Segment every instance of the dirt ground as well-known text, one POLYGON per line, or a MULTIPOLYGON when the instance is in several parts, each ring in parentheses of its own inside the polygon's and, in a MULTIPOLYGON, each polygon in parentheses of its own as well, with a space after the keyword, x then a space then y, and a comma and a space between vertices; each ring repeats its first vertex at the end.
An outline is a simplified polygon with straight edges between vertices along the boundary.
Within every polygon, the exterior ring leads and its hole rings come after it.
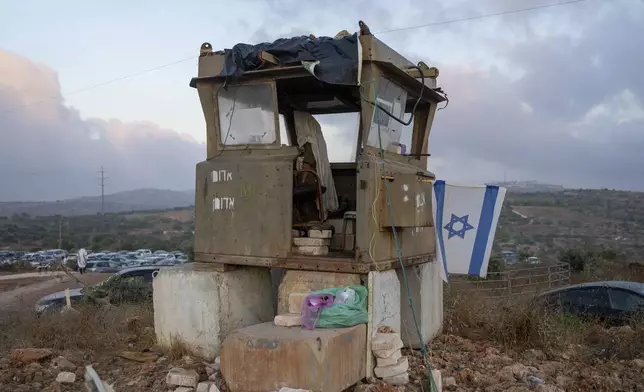
MULTIPOLYGON (((0 316, 3 312, 30 308, 42 297, 49 294, 67 289, 79 288, 83 285, 65 274, 58 274, 40 275, 36 273, 26 274, 11 275, 12 279, 8 279, 7 274, 0 279, 0 316)), ((89 273, 84 275, 72 274, 86 285, 92 285, 101 282, 109 277, 110 274, 89 273)))

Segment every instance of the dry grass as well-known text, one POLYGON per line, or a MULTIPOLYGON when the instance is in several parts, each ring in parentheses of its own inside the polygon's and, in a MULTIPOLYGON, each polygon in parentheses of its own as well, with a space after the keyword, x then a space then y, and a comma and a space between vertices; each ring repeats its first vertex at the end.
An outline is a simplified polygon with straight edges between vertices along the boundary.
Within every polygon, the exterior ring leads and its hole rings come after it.
POLYGON ((53 312, 39 317, 30 312, 26 312, 7 315, 0 322, 0 351, 5 352, 13 348, 28 347, 43 347, 61 350, 66 349, 74 349, 86 351, 112 351, 126 348, 132 345, 142 348, 149 348, 154 344, 153 317, 152 305, 148 304, 126 305, 115 307, 110 305, 104 306, 79 305, 75 311, 64 313, 53 312))
POLYGON ((170 347, 166 351, 166 356, 171 360, 178 360, 184 357, 184 356, 188 356, 192 355, 192 352, 182 339, 178 336, 172 336, 170 343, 170 347))
POLYGON ((603 356, 611 358, 630 359, 640 356, 644 349, 644 321, 633 321, 629 327, 615 328, 605 328, 594 322, 585 322, 573 317, 551 314, 530 305, 529 301, 518 298, 510 299, 477 299, 476 294, 461 291, 457 294, 445 291, 445 302, 444 327, 446 332, 474 340, 495 342, 509 349, 518 350, 533 348, 551 352, 562 352, 574 346, 579 348, 589 357, 598 357, 603 356))

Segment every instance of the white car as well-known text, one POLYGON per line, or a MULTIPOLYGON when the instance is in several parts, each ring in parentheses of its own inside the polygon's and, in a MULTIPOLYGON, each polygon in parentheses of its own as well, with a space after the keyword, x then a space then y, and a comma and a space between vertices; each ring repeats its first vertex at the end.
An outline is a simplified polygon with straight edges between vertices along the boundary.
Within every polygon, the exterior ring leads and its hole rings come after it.
POLYGON ((152 254, 152 251, 149 249, 140 249, 135 252, 137 253, 141 256, 147 256, 152 254))

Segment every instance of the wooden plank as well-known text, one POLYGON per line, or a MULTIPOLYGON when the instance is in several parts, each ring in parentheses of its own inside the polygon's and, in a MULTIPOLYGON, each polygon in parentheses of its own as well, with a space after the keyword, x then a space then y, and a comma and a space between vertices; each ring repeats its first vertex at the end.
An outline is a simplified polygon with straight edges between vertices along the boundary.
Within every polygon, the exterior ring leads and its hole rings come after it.
POLYGON ((260 51, 259 56, 262 60, 276 66, 279 66, 280 64, 279 60, 276 57, 269 53, 265 51, 260 51))

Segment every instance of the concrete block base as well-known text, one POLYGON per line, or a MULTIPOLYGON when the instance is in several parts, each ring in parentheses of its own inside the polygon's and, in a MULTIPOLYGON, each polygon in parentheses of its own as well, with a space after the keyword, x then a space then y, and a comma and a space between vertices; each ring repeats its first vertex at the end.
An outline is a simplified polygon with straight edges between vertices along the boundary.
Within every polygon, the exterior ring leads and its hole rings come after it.
POLYGON ((369 302, 372 307, 372 336, 377 333, 378 328, 387 326, 393 329, 395 333, 401 334, 401 285, 395 270, 380 271, 369 272, 369 280, 373 286, 369 289, 372 297, 369 302))
POLYGON ((322 392, 336 392, 343 391, 363 378, 365 373, 366 325, 359 325, 351 328, 306 330, 301 328, 279 328, 269 322, 240 329, 229 336, 224 342, 221 357, 221 371, 231 392, 263 392, 276 391, 283 387, 322 392))
POLYGON ((443 319, 443 282, 440 276, 440 263, 434 261, 416 266, 406 267, 406 271, 411 295, 419 325, 424 342, 420 342, 415 326, 411 308, 409 305, 407 292, 404 285, 404 281, 401 269, 396 270, 401 284, 401 319, 402 323, 401 336, 406 347, 410 346, 416 349, 420 348, 422 344, 427 344, 442 331, 443 319))
POLYGON ((329 288, 353 285, 360 285, 360 276, 356 274, 336 273, 331 272, 288 270, 285 273, 278 290, 278 301, 277 314, 289 313, 289 297, 291 293, 309 293, 313 291, 329 288))
POLYGON ((251 267, 241 268, 227 272, 215 272, 208 263, 191 263, 181 267, 162 269, 153 281, 154 316, 155 330, 158 343, 169 348, 176 340, 186 345, 196 355, 212 360, 219 354, 222 342, 234 329, 273 320, 274 312, 270 273, 267 268, 251 267))

